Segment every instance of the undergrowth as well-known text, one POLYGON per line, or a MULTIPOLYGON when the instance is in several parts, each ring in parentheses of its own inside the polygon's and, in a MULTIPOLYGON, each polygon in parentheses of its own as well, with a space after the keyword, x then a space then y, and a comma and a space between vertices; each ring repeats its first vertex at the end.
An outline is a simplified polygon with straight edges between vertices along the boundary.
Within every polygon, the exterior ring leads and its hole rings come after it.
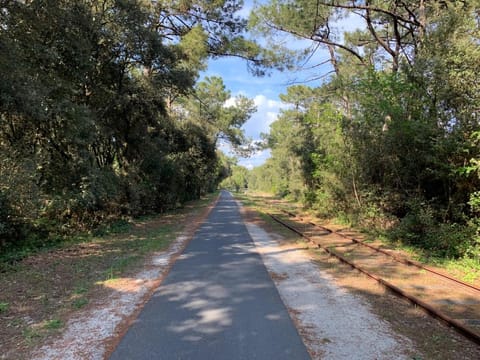
POLYGON ((91 231, 80 232, 73 234, 68 234, 62 235, 53 233, 49 235, 41 234, 28 234, 23 241, 4 248, 0 255, 0 272, 4 271, 14 264, 29 256, 42 252, 47 252, 55 249, 64 248, 76 244, 94 241, 96 239, 110 235, 126 233, 132 228, 132 220, 126 219, 120 219, 112 222, 103 224, 97 228, 91 231))

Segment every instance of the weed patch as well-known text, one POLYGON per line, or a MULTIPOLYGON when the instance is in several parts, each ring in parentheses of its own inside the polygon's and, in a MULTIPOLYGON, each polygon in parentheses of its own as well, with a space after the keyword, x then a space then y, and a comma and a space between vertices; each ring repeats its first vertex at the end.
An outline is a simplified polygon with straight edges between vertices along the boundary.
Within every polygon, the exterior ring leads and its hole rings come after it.
POLYGON ((57 330, 63 327, 63 322, 59 319, 51 319, 53 320, 48 320, 43 327, 44 329, 49 330, 57 330))
POLYGON ((88 299, 81 297, 82 298, 78 298, 72 301, 72 307, 76 309, 80 309, 89 303, 88 299))
POLYGON ((30 345, 34 344, 37 340, 41 338, 42 336, 41 332, 36 328, 32 327, 28 327, 23 330, 22 334, 27 344, 30 345))
POLYGON ((8 312, 9 307, 9 303, 5 302, 0 302, 0 313, 4 313, 8 312))

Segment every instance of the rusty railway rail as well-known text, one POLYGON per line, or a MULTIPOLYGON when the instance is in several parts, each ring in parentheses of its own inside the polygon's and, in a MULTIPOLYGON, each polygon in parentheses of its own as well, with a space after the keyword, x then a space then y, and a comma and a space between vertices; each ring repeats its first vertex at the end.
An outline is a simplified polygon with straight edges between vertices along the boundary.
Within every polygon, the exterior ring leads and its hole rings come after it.
MULTIPOLYGON (((280 224, 306 239, 316 247, 320 248, 332 256, 345 263, 369 277, 375 280, 383 286, 394 293, 406 299, 412 303, 424 309, 427 313, 452 327, 458 332, 471 340, 480 346, 480 334, 472 330, 457 320, 452 318, 444 313, 440 310, 415 296, 396 286, 390 282, 372 273, 333 250, 314 241, 311 236, 306 234, 295 227, 283 221, 278 217, 270 213, 268 214, 271 218, 280 224)), ((409 266, 414 266, 456 283, 462 285, 464 285, 480 293, 480 289, 474 286, 461 281, 409 260, 401 259, 383 250, 370 245, 341 233, 313 223, 307 222, 311 225, 320 228, 329 233, 333 233, 350 240, 357 244, 367 246, 372 250, 380 252, 390 257, 394 260, 409 266)), ((293 213, 281 210, 291 217, 299 218, 293 213)))
MULTIPOLYGON (((340 236, 362 246, 364 246, 393 258, 396 261, 410 266, 414 266, 420 269, 436 274, 436 275, 450 280, 479 292, 480 294, 480 288, 474 285, 464 282, 459 279, 455 278, 424 265, 408 259, 404 259, 394 255, 389 252, 375 246, 366 243, 361 240, 355 238, 341 233, 341 232, 333 230, 321 225, 316 224, 312 222, 307 223, 311 225, 319 228, 323 230, 340 236)), ((280 210, 289 216, 297 218, 303 221, 303 219, 297 215, 288 211, 280 210)))

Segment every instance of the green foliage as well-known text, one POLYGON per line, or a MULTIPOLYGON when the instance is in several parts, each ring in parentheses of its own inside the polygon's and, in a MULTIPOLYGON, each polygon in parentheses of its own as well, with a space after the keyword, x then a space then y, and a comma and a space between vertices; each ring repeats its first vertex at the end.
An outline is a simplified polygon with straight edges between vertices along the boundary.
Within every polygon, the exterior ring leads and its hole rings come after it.
POLYGON ((444 223, 440 221, 438 211, 434 209, 432 205, 416 200, 409 201, 409 210, 405 216, 400 220, 399 224, 390 230, 389 237, 393 240, 408 245, 413 245, 420 248, 428 250, 431 256, 435 256, 449 258, 456 258, 473 255, 475 251, 478 251, 478 244, 474 240, 474 235, 475 229, 471 227, 461 225, 457 223, 444 223))
POLYGON ((240 150, 241 146, 246 145, 247 141, 240 127, 245 123, 256 110, 253 101, 243 96, 239 96, 231 98, 230 92, 226 89, 222 79, 218 77, 207 77, 196 85, 194 94, 184 99, 180 106, 181 111, 179 115, 183 118, 198 126, 208 135, 210 140, 215 144, 220 140, 229 142, 236 150, 240 150))
POLYGON ((255 70, 265 67, 258 44, 244 37, 246 22, 235 14, 243 4, 236 1, 191 1, 183 2, 34 0, 1 2, 0 21, 0 183, 0 250, 18 248, 29 251, 35 248, 49 246, 75 231, 86 231, 125 216, 166 211, 215 189, 221 179, 219 160, 215 148, 217 139, 224 136, 237 146, 246 141, 240 128, 254 110, 252 100, 236 98, 236 106, 223 106, 230 95, 219 78, 195 84, 209 57, 227 55, 244 57, 255 70), (189 107, 182 107, 194 93, 209 109, 193 112, 186 122, 176 112, 176 104, 185 114, 189 107))
POLYGON ((288 182, 283 173, 279 172, 277 167, 273 162, 275 159, 272 160, 268 159, 266 163, 259 167, 252 169, 249 173, 248 178, 248 182, 249 188, 259 191, 266 192, 281 196, 285 196, 288 195, 288 182))
POLYGON ((0 302, 0 313, 4 313, 8 312, 10 306, 9 303, 4 302, 0 302))
POLYGON ((244 190, 248 188, 248 171, 246 167, 235 165, 231 167, 229 176, 222 181, 219 186, 220 188, 231 189, 235 191, 235 192, 239 192, 240 190, 244 190))
POLYGON ((118 234, 126 232, 132 228, 132 223, 129 221, 125 219, 118 219, 109 224, 103 224, 95 229, 93 233, 94 236, 104 236, 112 234, 118 234))

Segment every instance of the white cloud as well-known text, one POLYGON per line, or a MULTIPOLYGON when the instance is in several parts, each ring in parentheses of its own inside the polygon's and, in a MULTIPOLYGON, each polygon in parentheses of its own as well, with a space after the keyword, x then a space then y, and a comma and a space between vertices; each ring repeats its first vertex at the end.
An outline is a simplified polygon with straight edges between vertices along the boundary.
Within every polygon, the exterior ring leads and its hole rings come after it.
MULTIPOLYGON (((260 140, 260 134, 269 132, 270 124, 276 120, 280 111, 288 107, 289 106, 278 100, 272 99, 263 94, 258 94, 253 99, 254 103, 257 108, 257 112, 252 115, 252 116, 243 126, 246 135, 254 141, 256 140, 260 140)), ((246 158, 238 157, 238 164, 251 169, 264 163, 266 159, 270 157, 270 149, 265 149, 267 150, 256 151, 246 158)), ((219 149, 229 156, 238 156, 233 151, 229 144, 223 142, 219 144, 219 149)), ((235 106, 235 97, 231 97, 226 101, 225 106, 235 106)))
POLYGON ((266 113, 267 119, 268 125, 269 125, 277 119, 278 114, 277 112, 273 112, 269 111, 266 113))
POLYGON ((277 100, 269 98, 263 94, 258 94, 253 99, 255 104, 257 108, 257 112, 253 114, 251 118, 245 123, 243 127, 247 136, 253 139, 260 139, 260 133, 268 133, 270 124, 275 121, 281 109, 284 109, 288 106, 277 100))
POLYGON ((231 98, 227 99, 224 105, 224 107, 229 107, 236 106, 237 102, 235 97, 229 97, 231 98))

